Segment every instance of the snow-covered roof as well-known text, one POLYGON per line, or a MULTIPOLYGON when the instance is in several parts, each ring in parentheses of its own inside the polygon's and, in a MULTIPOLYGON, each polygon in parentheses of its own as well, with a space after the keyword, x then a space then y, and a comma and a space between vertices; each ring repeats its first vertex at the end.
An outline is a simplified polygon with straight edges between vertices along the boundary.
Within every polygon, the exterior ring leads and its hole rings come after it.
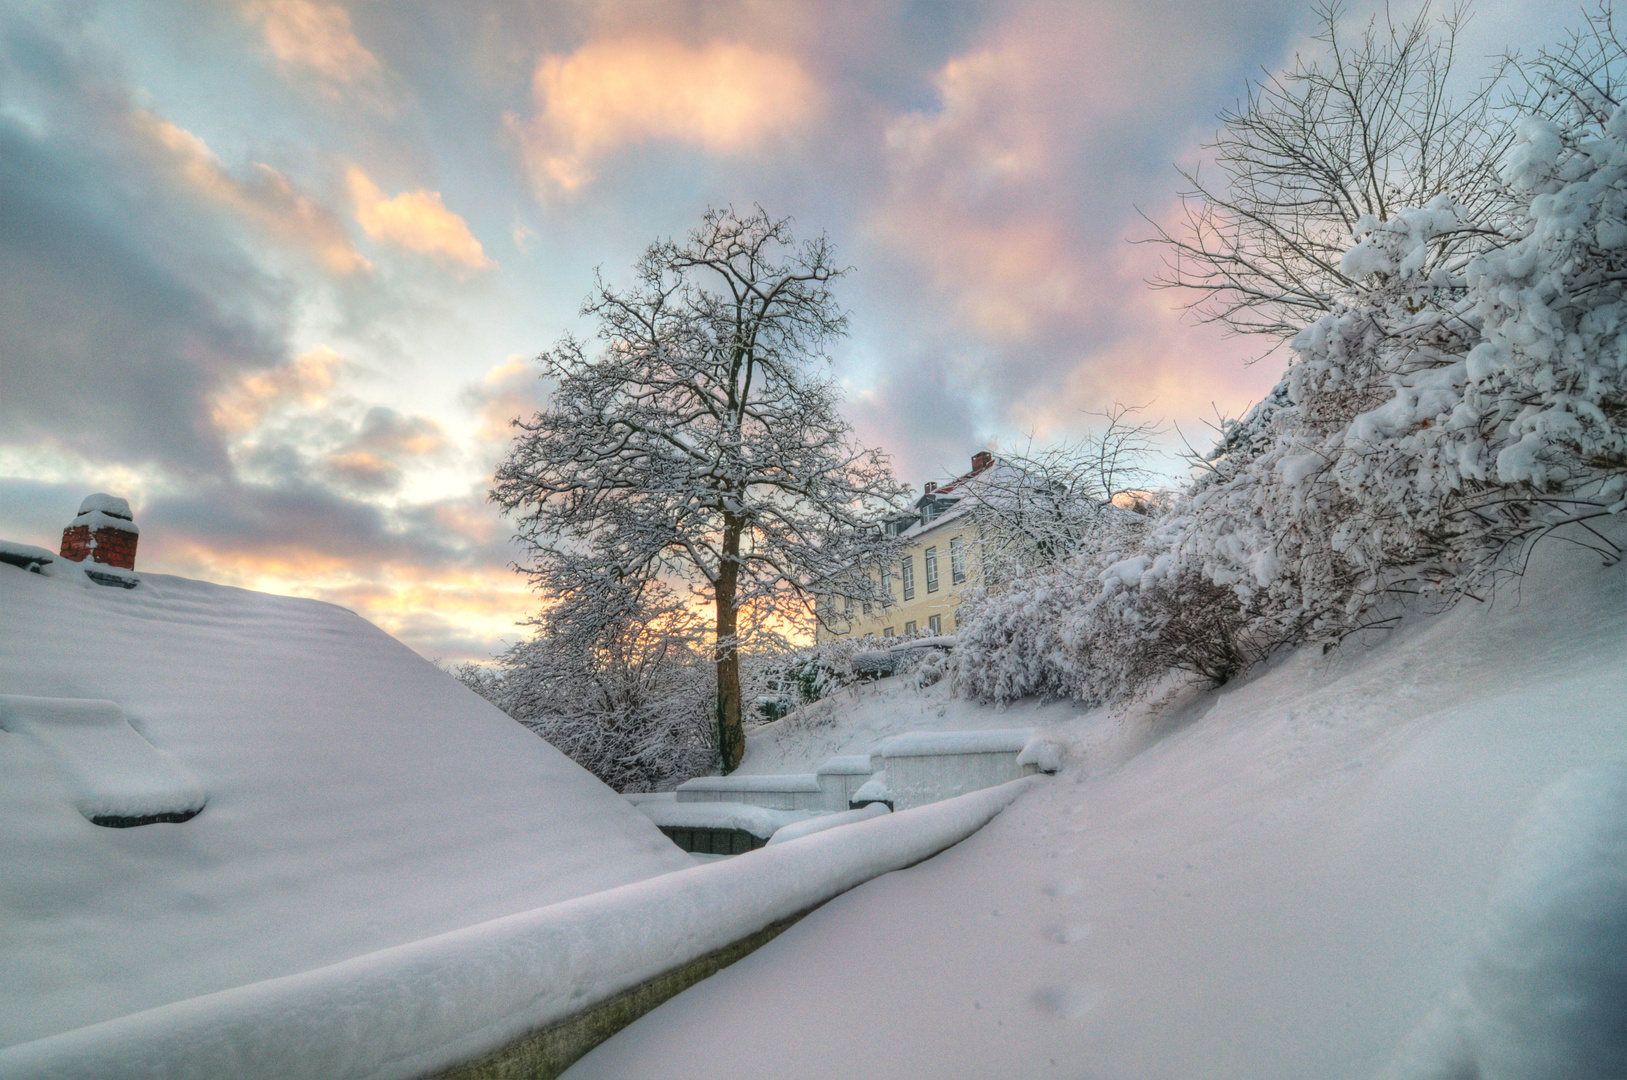
POLYGON ((0 687, 9 697, 0 737, 0 866, 0 1047, 264 979, 289 975, 692 865, 644 814, 528 731, 369 623, 341 607, 147 573, 131 591, 93 585, 76 564, 56 562, 35 573, 0 563, 0 687), (205 799, 202 811, 186 822, 111 829, 91 824, 94 789, 131 782, 122 798, 188 801, 190 782, 205 799))

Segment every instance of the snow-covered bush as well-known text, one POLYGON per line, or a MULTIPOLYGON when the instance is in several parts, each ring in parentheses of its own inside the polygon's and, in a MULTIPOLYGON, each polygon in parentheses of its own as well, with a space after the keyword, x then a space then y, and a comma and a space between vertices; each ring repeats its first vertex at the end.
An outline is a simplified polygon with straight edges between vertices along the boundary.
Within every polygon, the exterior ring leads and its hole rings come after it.
POLYGON ((851 684, 855 680, 854 657, 861 651, 860 643, 846 637, 801 648, 766 648, 743 654, 742 681, 757 694, 784 697, 799 705, 819 701, 841 687, 851 684))
MULTIPOLYGON (((1557 96, 1570 104, 1552 116, 1531 110, 1514 132, 1502 177, 1508 196, 1497 215, 1479 216, 1447 192, 1414 209, 1360 219, 1340 272, 1362 285, 1292 339, 1294 359, 1276 390, 1227 429, 1199 476, 1137 546, 1106 542, 1058 567, 1022 576, 1004 593, 973 595, 959 613, 955 680, 961 692, 1001 702, 1034 693, 1102 701, 1131 693, 1165 671, 1186 670, 1218 684, 1283 643, 1337 640, 1392 617, 1395 602, 1422 594, 1444 604, 1491 586, 1497 574, 1518 572, 1532 544, 1556 535, 1618 559, 1622 551, 1589 524, 1627 508, 1627 111, 1605 96, 1608 79, 1565 88, 1563 65, 1550 64, 1557 96)), ((1626 60, 1615 45, 1604 59, 1620 68, 1626 60)))

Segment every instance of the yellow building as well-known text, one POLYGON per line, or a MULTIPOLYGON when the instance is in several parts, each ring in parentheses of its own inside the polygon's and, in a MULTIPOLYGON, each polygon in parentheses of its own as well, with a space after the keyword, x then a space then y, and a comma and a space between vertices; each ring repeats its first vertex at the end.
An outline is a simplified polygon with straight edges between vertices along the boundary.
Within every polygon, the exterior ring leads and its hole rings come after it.
POLYGON ((955 631, 955 612, 963 592, 982 583, 982 560, 978 529, 964 495, 964 486, 995 465, 994 455, 984 451, 973 455, 971 471, 945 484, 926 483, 923 495, 906 510, 883 519, 882 528, 908 545, 896 564, 883 570, 881 586, 893 597, 892 605, 866 604, 840 600, 822 602, 816 639, 821 642, 850 636, 884 638, 898 636, 949 634, 955 631))

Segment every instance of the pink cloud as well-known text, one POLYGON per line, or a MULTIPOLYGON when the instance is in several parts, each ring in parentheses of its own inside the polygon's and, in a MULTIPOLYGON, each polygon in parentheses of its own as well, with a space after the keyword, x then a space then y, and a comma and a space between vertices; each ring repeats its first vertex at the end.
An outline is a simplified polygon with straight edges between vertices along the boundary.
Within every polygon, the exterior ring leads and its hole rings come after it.
POLYGON ((665 140, 723 154, 740 153, 806 121, 818 108, 818 89, 795 58, 734 41, 716 40, 697 47, 660 37, 623 37, 589 42, 570 54, 548 54, 539 59, 533 78, 534 115, 523 123, 515 121, 534 183, 571 192, 591 180, 600 159, 620 146, 653 140, 665 140))

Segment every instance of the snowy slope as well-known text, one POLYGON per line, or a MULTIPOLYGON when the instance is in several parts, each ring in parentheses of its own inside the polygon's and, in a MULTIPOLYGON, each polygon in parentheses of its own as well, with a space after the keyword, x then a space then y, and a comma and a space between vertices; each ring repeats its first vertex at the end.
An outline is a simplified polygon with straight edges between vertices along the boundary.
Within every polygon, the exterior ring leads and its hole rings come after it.
POLYGON ((135 590, 94 586, 72 565, 58 563, 51 578, 0 564, 0 694, 112 701, 130 722, 108 721, 129 742, 129 727, 208 794, 204 810, 187 823, 108 829, 91 824, 75 805, 77 780, 60 755, 26 723, 0 737, 0 1047, 186 998, 296 972, 693 865, 642 814, 563 756, 381 631, 343 608, 146 573, 135 590))
MULTIPOLYGON (((1071 747, 1068 769, 965 843, 929 863, 871 882, 827 905, 763 949, 649 1014, 583 1059, 569 1077, 831 1076, 854 1069, 887 1077, 1067 1076, 1130 1080, 1372 1077, 1468 970, 1470 985, 1487 964, 1475 948, 1506 948, 1507 927, 1478 932, 1512 830, 1543 787, 1581 767, 1627 759, 1627 574, 1557 547, 1542 552, 1521 586, 1506 588, 1492 605, 1465 604, 1441 617, 1414 617, 1376 646, 1294 654, 1250 680, 1169 708, 1085 715, 1052 732, 1071 747)), ((1594 820, 1588 843, 1614 860, 1594 880, 1623 883, 1620 825, 1594 820)), ((1622 973, 1623 937, 1617 932, 1558 948, 1622 973)), ((1601 922, 1619 929, 1627 893, 1604 887, 1601 922)), ((1529 892, 1520 863, 1496 894, 1529 892)), ((1561 1071, 1501 1070, 1497 1076, 1581 1076, 1561 1071)), ((1601 1007, 1623 1015, 1619 988, 1601 1007)))

